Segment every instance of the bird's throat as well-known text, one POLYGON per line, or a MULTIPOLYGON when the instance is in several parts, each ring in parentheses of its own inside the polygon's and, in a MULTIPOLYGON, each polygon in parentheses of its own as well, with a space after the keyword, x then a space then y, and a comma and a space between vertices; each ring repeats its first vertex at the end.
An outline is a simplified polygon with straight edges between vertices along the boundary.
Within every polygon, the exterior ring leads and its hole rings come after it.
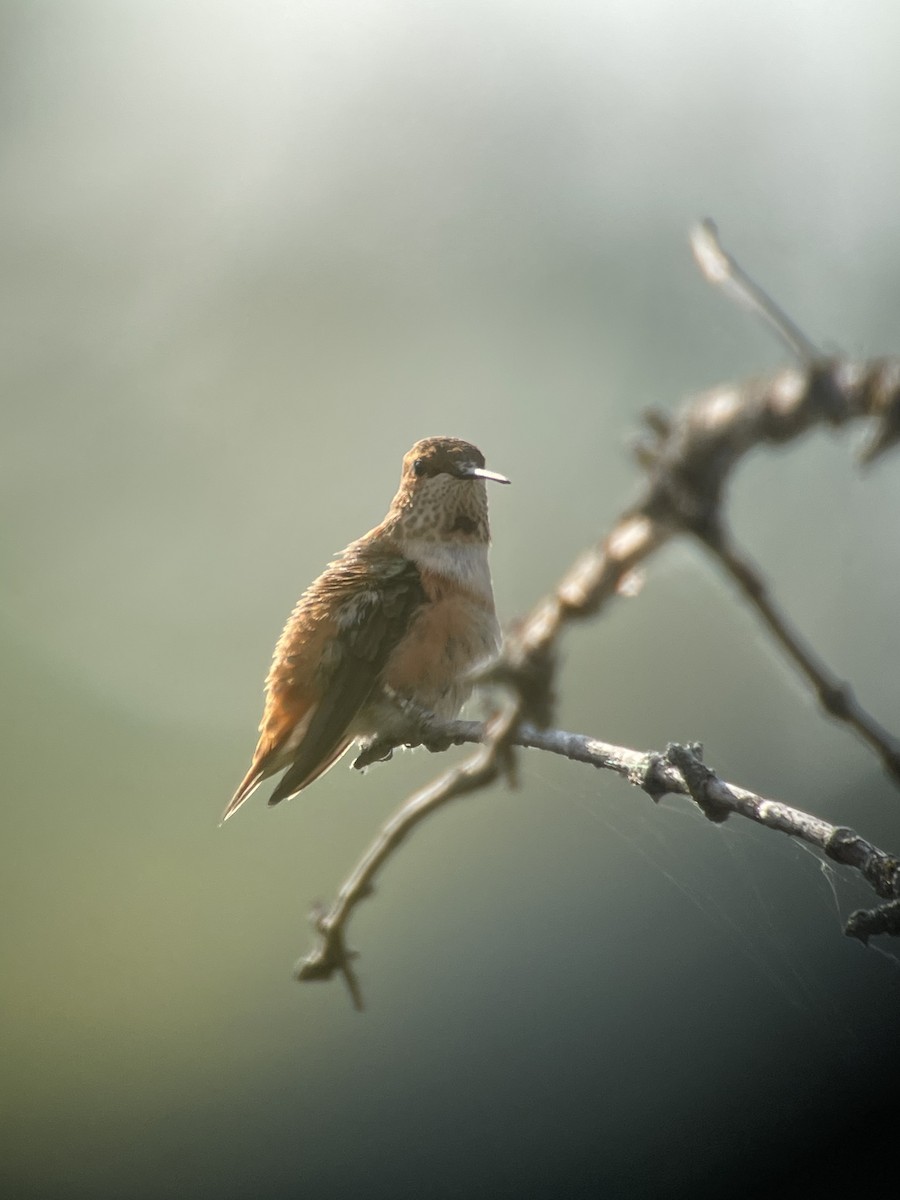
POLYGON ((439 540, 411 538, 403 543, 403 553, 424 573, 440 576, 457 586, 493 602, 493 597, 488 559, 488 545, 484 542, 477 542, 451 537, 439 540))

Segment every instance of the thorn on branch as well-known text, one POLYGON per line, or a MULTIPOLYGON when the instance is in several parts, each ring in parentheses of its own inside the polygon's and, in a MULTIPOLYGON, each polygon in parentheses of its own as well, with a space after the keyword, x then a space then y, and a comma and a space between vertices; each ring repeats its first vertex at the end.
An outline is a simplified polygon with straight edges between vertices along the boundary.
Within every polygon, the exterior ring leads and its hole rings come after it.
MULTIPOLYGON (((342 929, 330 922, 327 913, 321 905, 316 905, 310 915, 311 921, 320 939, 317 947, 308 955, 297 963, 294 970, 294 978, 298 981, 313 982, 329 980, 335 972, 339 972, 348 989, 355 1011, 364 1012, 364 1002, 358 977, 352 964, 358 953, 347 949, 342 929)), ((371 895, 372 888, 368 887, 364 895, 371 895)))
MULTIPOLYGON (((630 783, 638 787, 646 793, 654 803, 658 803, 665 795, 669 794, 671 789, 665 771, 666 757, 656 752, 650 752, 645 755, 629 769, 626 777, 630 783)), ((603 766, 602 762, 597 764, 598 768, 603 766)))
POLYGON ((702 745, 698 743, 690 743, 686 745, 671 743, 667 746, 666 759, 679 770, 685 781, 691 796, 708 820, 714 823, 722 823, 731 815, 732 809, 716 795, 715 791, 728 790, 712 770, 702 762, 702 745))

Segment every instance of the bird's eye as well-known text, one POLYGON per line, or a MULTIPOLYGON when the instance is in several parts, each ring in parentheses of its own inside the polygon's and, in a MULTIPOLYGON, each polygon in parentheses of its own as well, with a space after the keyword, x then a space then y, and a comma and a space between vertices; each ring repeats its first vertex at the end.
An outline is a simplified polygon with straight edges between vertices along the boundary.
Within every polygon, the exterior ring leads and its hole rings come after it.
POLYGON ((420 458, 413 461, 413 471, 416 477, 421 477, 425 474, 426 468, 424 460, 420 458))

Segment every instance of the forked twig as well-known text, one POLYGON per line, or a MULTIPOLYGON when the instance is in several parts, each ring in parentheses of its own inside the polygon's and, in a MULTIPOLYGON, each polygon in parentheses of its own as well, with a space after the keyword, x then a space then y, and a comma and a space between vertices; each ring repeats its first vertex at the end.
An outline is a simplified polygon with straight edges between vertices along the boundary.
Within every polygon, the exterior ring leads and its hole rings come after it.
MULTIPOLYGON (((515 729, 501 725, 505 745, 537 749, 615 773, 657 801, 668 793, 691 797, 708 819, 717 824, 735 814, 819 848, 829 859, 855 868, 886 904, 852 913, 845 926, 845 933, 865 942, 874 933, 891 932, 900 908, 900 859, 872 845, 850 828, 837 826, 806 812, 723 781, 702 760, 701 747, 670 744, 664 753, 638 751, 567 731, 543 729, 524 723, 515 729)), ((389 857, 424 818, 449 801, 491 784, 497 776, 496 747, 498 730, 474 721, 442 722, 420 719, 410 726, 408 746, 477 743, 480 750, 460 767, 445 773, 408 799, 389 820, 343 886, 336 902, 328 913, 318 913, 314 922, 319 938, 316 947, 295 966, 295 977, 302 981, 324 980, 341 971, 357 1011, 363 1008, 361 990, 350 963, 355 954, 346 950, 344 934, 352 913, 361 902, 373 894, 375 878, 389 857)))
MULTIPOLYGON (((328 979, 338 969, 349 986, 355 1009, 363 1009, 362 994, 349 962, 356 955, 346 949, 345 931, 351 915, 360 902, 374 892, 374 881, 382 866, 415 827, 431 813, 454 799, 492 784, 504 768, 515 726, 510 723, 513 710, 511 706, 507 713, 495 719, 488 730, 478 724, 477 736, 464 739, 482 743, 477 752, 460 766, 446 772, 408 799, 381 830, 341 889, 338 897, 328 912, 316 913, 314 922, 318 935, 318 943, 315 949, 297 964, 294 977, 302 982, 328 979)), ((440 729, 435 724, 435 736, 439 736, 440 729)), ((411 736, 415 737, 418 731, 415 726, 411 736)))
MULTIPOLYGON (((876 751, 894 779, 900 779, 898 744, 859 704, 790 627, 773 602, 760 573, 738 554, 725 534, 723 511, 726 484, 742 456, 755 447, 785 443, 822 424, 836 427, 866 419, 874 426, 863 462, 872 462, 900 440, 900 360, 857 363, 822 358, 814 345, 722 249, 711 222, 694 235, 694 250, 706 275, 766 319, 804 363, 804 369, 784 370, 769 378, 718 387, 698 397, 673 416, 649 414, 649 438, 636 449, 649 478, 642 498, 618 518, 606 539, 584 551, 556 587, 508 636, 502 656, 485 678, 507 688, 510 698, 504 710, 487 729, 460 721, 439 726, 411 718, 410 742, 442 749, 455 742, 481 741, 475 754, 411 797, 389 822, 361 860, 329 910, 316 916, 318 944, 297 966, 297 978, 311 981, 342 972, 358 1007, 362 1001, 345 942, 347 923, 390 856, 419 821, 452 799, 490 785, 502 771, 512 778, 514 746, 531 746, 617 771, 655 796, 671 791, 691 795, 711 820, 721 820, 733 812, 811 843, 836 860, 856 867, 888 904, 851 916, 846 932, 863 940, 877 932, 900 933, 900 867, 896 858, 874 847, 851 831, 720 781, 700 760, 696 748, 672 746, 665 756, 643 754, 548 728, 551 724, 556 642, 569 623, 599 615, 643 562, 670 539, 686 533, 699 538, 741 588, 780 645, 810 681, 827 711, 853 728, 876 751)), ((364 749, 357 766, 383 756, 389 745, 364 749)))

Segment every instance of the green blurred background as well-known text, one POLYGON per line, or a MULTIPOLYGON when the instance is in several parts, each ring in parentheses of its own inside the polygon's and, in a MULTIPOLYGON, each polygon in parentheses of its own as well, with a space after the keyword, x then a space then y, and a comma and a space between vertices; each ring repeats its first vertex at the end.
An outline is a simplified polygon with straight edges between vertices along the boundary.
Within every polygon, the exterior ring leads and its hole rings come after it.
MULTIPOLYGON (((443 764, 419 752, 358 776, 340 766, 301 798, 270 813, 259 796, 222 830, 216 823, 251 755, 269 651, 296 596, 336 550, 380 519, 395 489, 401 455, 417 437, 445 432, 474 440, 515 485, 492 493, 495 589, 504 621, 528 609, 585 544, 602 533, 640 485, 628 448, 644 408, 783 363, 781 348, 698 279, 685 242, 692 221, 713 214, 727 243, 821 345, 861 357, 900 351, 899 7, 893 3, 538 0, 26 3, 0 6, 2 169, 2 649, 4 714, 2 1192, 11 1197, 680 1196, 777 1194, 791 1179, 843 1181, 861 1128, 875 1144, 865 1179, 896 1167, 896 1146, 879 1143, 882 1091, 897 1079, 898 959, 842 938, 840 920, 870 894, 786 839, 733 822, 717 829, 674 798, 657 807, 605 774, 531 754, 522 760, 522 786, 461 801, 415 833, 351 928, 369 1011, 354 1014, 340 985, 297 986, 291 964, 310 945, 309 904, 329 898, 394 805, 443 764)), ((850 735, 826 722, 714 570, 692 548, 677 545, 651 564, 643 594, 564 640, 559 723, 640 748, 698 738, 722 774, 900 848, 900 798, 850 735)), ((887 726, 897 727, 899 477, 896 456, 862 478, 853 465, 856 431, 751 458, 733 488, 734 523, 806 633, 887 726)))

